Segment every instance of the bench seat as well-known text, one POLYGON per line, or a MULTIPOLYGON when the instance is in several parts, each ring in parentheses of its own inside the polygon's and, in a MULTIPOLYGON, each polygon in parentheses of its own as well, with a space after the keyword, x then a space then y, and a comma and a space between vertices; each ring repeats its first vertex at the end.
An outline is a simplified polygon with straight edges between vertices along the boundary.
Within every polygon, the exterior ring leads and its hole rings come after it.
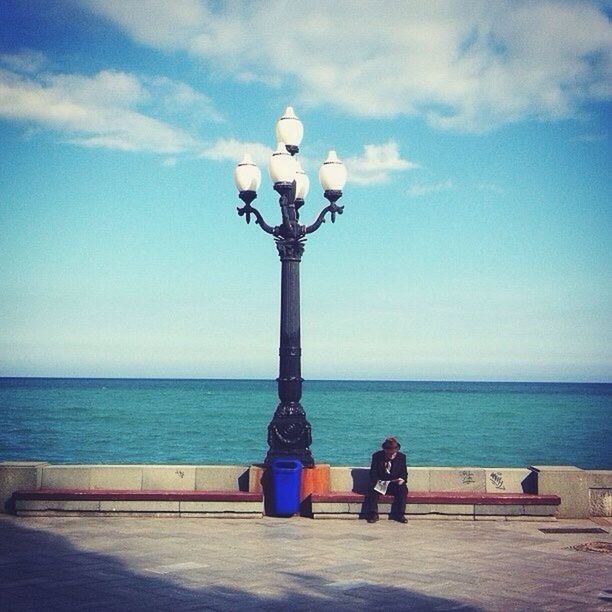
POLYGON ((262 517, 263 513, 263 497, 261 493, 238 491, 151 490, 79 489, 64 489, 46 488, 15 491, 13 495, 14 507, 17 515, 61 514, 80 513, 96 514, 143 513, 238 518, 262 517))
MULTIPOLYGON (((498 518, 503 521, 508 517, 525 517, 554 518, 561 500, 557 495, 542 495, 518 493, 451 492, 410 491, 407 498, 406 514, 417 516, 451 516, 476 519, 498 518)), ((346 518, 363 516, 365 495, 361 493, 349 492, 333 492, 310 495, 311 513, 314 518, 346 518)), ((379 501, 379 510, 381 514, 388 514, 393 500, 392 496, 382 496, 379 501)))
MULTIPOLYGON (((144 513, 160 515, 247 518, 261 517, 263 513, 263 494, 256 492, 234 491, 155 490, 97 489, 71 489, 43 488, 16 491, 13 495, 14 508, 17 515, 66 514, 82 513, 102 515, 144 513)), ((499 519, 516 518, 545 520, 554 518, 561 500, 558 496, 516 493, 454 492, 409 491, 407 501, 406 514, 415 517, 452 517, 466 519, 499 519)), ((302 514, 316 518, 356 518, 363 515, 365 494, 351 492, 331 492, 327 493, 313 493, 302 503, 302 514)), ((379 508, 381 514, 389 514, 393 497, 381 496, 379 508)))

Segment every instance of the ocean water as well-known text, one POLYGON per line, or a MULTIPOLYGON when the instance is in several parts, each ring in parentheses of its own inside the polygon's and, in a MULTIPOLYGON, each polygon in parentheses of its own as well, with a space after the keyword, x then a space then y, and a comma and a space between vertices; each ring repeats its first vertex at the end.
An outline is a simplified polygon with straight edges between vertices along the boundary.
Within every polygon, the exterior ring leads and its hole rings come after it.
MULTIPOLYGON (((612 384, 316 381, 306 381, 302 401, 313 430, 312 451, 316 462, 340 465, 364 465, 386 435, 397 435, 411 465, 523 466, 531 464, 568 464, 591 469, 611 469, 612 384)), ((59 463, 249 463, 262 461, 267 450, 266 430, 277 403, 275 382, 255 380, 58 379, 0 378, 0 460, 39 459, 59 463)))

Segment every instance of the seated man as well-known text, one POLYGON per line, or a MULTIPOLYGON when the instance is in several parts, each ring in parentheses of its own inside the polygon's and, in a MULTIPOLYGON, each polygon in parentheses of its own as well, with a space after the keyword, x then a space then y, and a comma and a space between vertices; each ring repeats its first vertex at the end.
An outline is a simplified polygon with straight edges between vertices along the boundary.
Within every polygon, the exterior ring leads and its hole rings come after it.
POLYGON ((394 519, 401 523, 406 523, 405 513, 407 490, 407 476, 406 455, 399 452, 400 446, 395 437, 388 437, 383 442, 381 451, 373 453, 370 471, 370 480, 371 486, 366 499, 367 523, 375 523, 378 519, 378 502, 384 488, 384 483, 388 482, 386 494, 394 497, 390 518, 394 519), (378 482, 383 481, 382 487, 378 482))

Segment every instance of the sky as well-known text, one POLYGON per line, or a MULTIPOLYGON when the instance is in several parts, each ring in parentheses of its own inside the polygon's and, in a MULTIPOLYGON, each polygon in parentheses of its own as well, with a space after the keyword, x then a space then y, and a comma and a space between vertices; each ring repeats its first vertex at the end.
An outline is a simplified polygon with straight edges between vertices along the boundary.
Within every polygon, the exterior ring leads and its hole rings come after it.
POLYGON ((602 1, 345 1, 69 0, 2 0, 0 14, 0 376, 64 376, 207 378, 273 378, 277 375, 280 263, 271 237, 236 215, 238 200, 231 172, 246 150, 263 170, 256 204, 270 225, 279 223, 278 203, 265 167, 275 144, 274 125, 286 105, 292 105, 305 126, 300 158, 312 184, 301 218, 309 223, 325 204, 317 178, 318 167, 332 147, 346 164, 349 178, 341 201, 345 213, 309 236, 301 266, 303 375, 305 379, 612 381, 612 313, 610 180, 612 4, 602 1))

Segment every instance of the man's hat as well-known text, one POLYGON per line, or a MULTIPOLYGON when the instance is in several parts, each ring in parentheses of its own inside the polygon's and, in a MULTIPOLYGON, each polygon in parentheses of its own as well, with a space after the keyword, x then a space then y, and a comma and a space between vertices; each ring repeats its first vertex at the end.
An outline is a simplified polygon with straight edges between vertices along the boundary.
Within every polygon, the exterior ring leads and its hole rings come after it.
POLYGON ((385 449, 389 449, 396 448, 400 450, 401 446, 395 437, 386 437, 382 444, 382 448, 385 449))

